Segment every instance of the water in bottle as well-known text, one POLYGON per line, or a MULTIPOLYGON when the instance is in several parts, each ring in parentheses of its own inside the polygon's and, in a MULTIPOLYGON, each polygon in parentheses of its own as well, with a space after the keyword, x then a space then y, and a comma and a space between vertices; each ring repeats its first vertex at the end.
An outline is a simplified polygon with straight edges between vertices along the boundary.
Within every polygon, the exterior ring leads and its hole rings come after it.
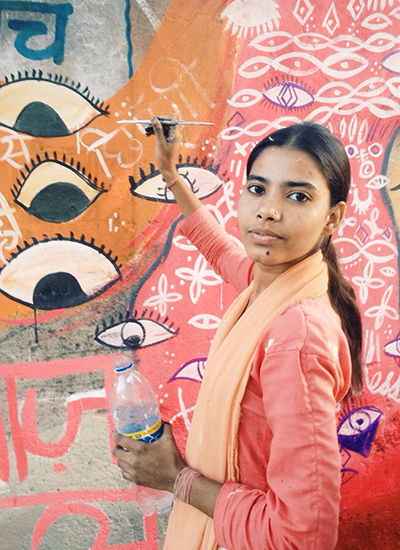
MULTIPOLYGON (((116 360, 114 365, 115 377, 109 400, 111 412, 116 431, 133 439, 151 443, 157 440, 162 434, 163 428, 156 396, 154 391, 147 379, 136 370, 138 361, 125 356, 116 360)), ((133 485, 137 501, 144 515, 151 515, 157 510, 167 514, 172 508, 173 497, 171 493, 148 488, 143 486, 133 485)))

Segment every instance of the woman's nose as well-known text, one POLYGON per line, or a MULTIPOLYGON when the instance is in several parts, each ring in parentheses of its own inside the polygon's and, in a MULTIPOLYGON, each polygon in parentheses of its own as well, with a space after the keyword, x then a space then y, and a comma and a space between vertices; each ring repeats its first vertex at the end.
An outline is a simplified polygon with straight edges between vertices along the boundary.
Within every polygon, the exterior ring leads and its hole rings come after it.
POLYGON ((259 209, 257 215, 257 219, 268 219, 274 221, 280 221, 282 214, 281 209, 278 204, 270 201, 268 203, 264 203, 259 209))

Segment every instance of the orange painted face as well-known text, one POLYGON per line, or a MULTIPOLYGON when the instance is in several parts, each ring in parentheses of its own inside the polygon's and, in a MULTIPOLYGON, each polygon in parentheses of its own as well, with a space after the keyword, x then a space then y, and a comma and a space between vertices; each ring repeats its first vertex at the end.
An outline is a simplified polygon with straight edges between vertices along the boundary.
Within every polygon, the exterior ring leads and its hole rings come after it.
MULTIPOLYGON (((67 333, 77 329, 95 332, 95 323, 89 330, 86 325, 104 311, 118 316, 132 309, 132 296, 162 253, 173 221, 180 215, 158 171, 152 166, 154 139, 145 136, 143 126, 122 122, 133 118, 148 119, 153 114, 163 115, 174 111, 185 120, 213 120, 212 135, 217 136, 223 122, 223 105, 217 107, 217 98, 221 93, 227 96, 230 83, 227 67, 232 56, 226 51, 228 36, 216 29, 217 22, 204 2, 201 9, 209 24, 179 26, 180 2, 173 2, 142 63, 140 70, 108 103, 97 101, 83 86, 65 77, 46 76, 34 71, 8 78, 0 88, 0 157, 3 161, 0 207, 3 234, 0 238, 0 329, 19 338, 24 331, 32 341, 33 309, 45 330, 41 330, 41 342, 50 338, 47 329, 67 333), (205 29, 210 50, 219 52, 212 65, 203 50, 205 29), (180 39, 188 46, 184 52, 169 39, 179 31, 180 39), (224 83, 219 77, 224 61, 224 83)), ((199 198, 208 196, 219 188, 221 181, 211 163, 199 165, 196 160, 185 159, 178 167, 190 186, 195 186, 199 198)), ((210 128, 198 126, 187 133, 195 159, 206 137, 211 138, 210 128)))

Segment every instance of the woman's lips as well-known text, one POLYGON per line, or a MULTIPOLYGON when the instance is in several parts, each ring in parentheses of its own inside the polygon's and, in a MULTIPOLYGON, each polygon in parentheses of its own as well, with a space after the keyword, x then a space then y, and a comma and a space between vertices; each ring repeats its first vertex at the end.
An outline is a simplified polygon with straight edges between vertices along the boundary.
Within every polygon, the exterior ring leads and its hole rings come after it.
POLYGON ((269 234, 263 233, 259 233, 254 231, 250 231, 249 233, 250 237, 255 244, 265 245, 269 245, 274 243, 282 239, 282 238, 276 235, 269 234))

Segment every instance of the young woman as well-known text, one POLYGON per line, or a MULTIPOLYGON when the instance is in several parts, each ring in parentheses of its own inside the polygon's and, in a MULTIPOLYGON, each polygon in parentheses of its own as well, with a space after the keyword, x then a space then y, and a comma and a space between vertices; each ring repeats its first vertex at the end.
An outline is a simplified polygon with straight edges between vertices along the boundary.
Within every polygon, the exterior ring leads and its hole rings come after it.
POLYGON ((250 154, 247 167, 247 182, 238 203, 238 223, 246 252, 235 245, 186 185, 174 166, 181 141, 178 130, 173 139, 166 141, 159 121, 152 119, 157 138, 156 160, 186 219, 182 230, 224 279, 234 285, 240 294, 224 315, 210 350, 205 374, 193 418, 184 460, 176 446, 170 426, 166 424, 163 436, 150 446, 114 433, 115 453, 124 478, 136 483, 176 493, 176 498, 170 518, 164 549, 172 550, 209 550, 223 547, 229 550, 330 550, 336 546, 339 510, 341 463, 336 431, 335 410, 337 403, 351 390, 360 391, 362 387, 361 360, 361 322, 353 291, 340 272, 331 236, 343 220, 350 181, 350 166, 343 146, 328 130, 317 124, 307 122, 278 130, 260 142, 250 154))

